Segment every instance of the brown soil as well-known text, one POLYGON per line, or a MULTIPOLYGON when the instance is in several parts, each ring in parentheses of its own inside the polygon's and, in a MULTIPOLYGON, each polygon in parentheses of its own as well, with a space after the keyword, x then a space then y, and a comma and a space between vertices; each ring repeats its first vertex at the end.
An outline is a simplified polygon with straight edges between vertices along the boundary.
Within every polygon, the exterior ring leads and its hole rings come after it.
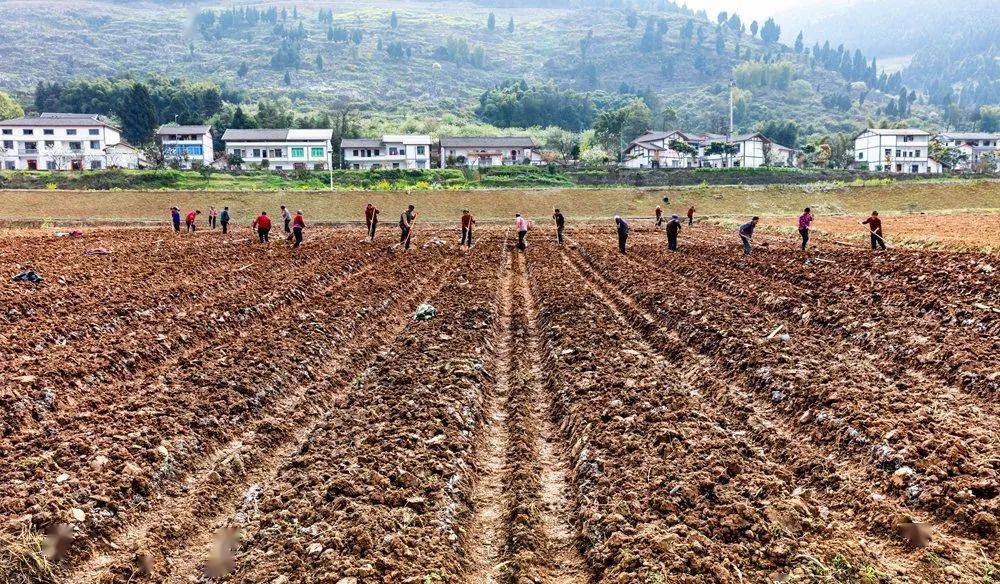
MULTIPOLYGON (((59 552, 49 560, 61 583, 225 581, 234 583, 487 582, 755 582, 759 581, 926 582, 990 581, 1000 570, 1000 440, 995 430, 1000 408, 1000 258, 984 253, 896 249, 877 254, 818 235, 815 249, 804 255, 782 235, 759 234, 754 255, 745 259, 730 231, 698 225, 684 232, 679 253, 667 252, 660 233, 635 225, 628 255, 620 255, 605 226, 578 227, 562 247, 545 230, 531 234, 528 253, 517 253, 507 230, 485 226, 472 250, 459 249, 450 230, 425 230, 409 253, 392 245, 388 230, 375 245, 363 244, 354 229, 313 229, 302 250, 209 232, 187 237, 152 229, 88 230, 82 239, 8 235, 0 248, 0 275, 32 268, 45 278, 41 284, 4 281, 0 300, 0 542, 29 541, 35 533, 58 533, 59 552), (416 322, 413 311, 426 301, 438 309, 436 318, 416 322), (111 255, 83 255, 100 246, 111 255)), ((1 581, 52 581, 4 564, 1 581)))

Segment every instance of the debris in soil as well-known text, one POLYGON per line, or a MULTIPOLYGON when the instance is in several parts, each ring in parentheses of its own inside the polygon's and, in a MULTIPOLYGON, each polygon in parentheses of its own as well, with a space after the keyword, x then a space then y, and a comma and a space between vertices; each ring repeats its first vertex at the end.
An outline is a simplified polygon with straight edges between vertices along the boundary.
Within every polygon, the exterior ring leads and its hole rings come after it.
POLYGON ((421 304, 417 309, 415 313, 415 320, 429 320, 437 316, 437 311, 435 307, 429 304, 421 304))
POLYGON ((101 247, 99 248, 93 248, 87 249, 82 253, 85 255, 110 255, 112 252, 106 248, 101 247))
POLYGON ((23 271, 16 274, 12 277, 12 281, 18 281, 33 282, 37 283, 42 281, 42 277, 34 271, 23 271))

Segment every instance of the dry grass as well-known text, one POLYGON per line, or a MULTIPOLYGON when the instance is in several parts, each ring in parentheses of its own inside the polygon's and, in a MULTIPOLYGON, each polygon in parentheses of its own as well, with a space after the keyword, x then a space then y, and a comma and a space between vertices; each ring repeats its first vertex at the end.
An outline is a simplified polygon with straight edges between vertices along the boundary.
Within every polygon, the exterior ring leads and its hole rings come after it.
POLYGON ((53 568, 47 558, 45 550, 45 538, 26 525, 19 533, 0 532, 0 576, 5 584, 47 584, 56 582, 53 568))

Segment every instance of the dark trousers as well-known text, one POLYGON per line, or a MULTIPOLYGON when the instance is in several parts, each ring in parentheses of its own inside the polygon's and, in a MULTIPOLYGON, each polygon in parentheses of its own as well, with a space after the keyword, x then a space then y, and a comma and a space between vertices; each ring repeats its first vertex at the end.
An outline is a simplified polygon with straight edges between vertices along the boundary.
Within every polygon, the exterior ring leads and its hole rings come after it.
POLYGON ((301 244, 303 240, 303 229, 300 227, 295 227, 293 230, 294 244, 293 248, 298 248, 301 244))
POLYGON ((179 219, 174 221, 173 222, 173 227, 176 233, 180 231, 180 223, 179 219))
POLYGON ((257 230, 260 243, 265 243, 269 242, 269 234, 270 228, 259 228, 257 230))
POLYGON ((287 218, 283 220, 284 224, 284 232, 287 233, 291 233, 290 225, 291 219, 287 218))
POLYGON ((657 216, 656 219, 655 226, 658 227, 662 225, 663 221, 662 216, 657 216))
POLYGON ((809 239, 809 229, 804 228, 800 228, 798 230, 802 240, 801 248, 804 252, 807 247, 809 239))
POLYGON ((678 237, 676 233, 669 233, 669 231, 667 235, 668 245, 668 249, 671 251, 677 251, 677 245, 678 237))
POLYGON ((870 237, 871 241, 871 249, 875 251, 878 245, 882 250, 886 250, 886 246, 884 240, 881 235, 874 232, 872 232, 870 237))
POLYGON ((225 234, 228 232, 228 221, 225 221, 221 222, 222 233, 225 234))
POLYGON ((401 226, 400 244, 404 246, 404 249, 410 249, 411 241, 411 227, 401 226))
POLYGON ((689 227, 690 226, 693 224, 693 216, 688 216, 689 227))
POLYGON ((195 223, 189 222, 187 223, 186 224, 186 230, 189 232, 194 232, 196 229, 195 223))
POLYGON ((558 227, 557 228, 557 239, 558 243, 562 244, 564 240, 563 235, 564 227, 560 226, 558 227))
POLYGON ((460 245, 466 245, 471 246, 473 242, 472 227, 462 227, 462 237, 460 245))
POLYGON ((377 225, 377 221, 374 221, 369 224, 368 233, 369 236, 371 241, 374 241, 376 232, 377 225))
POLYGON ((751 243, 750 238, 742 235, 740 237, 742 241, 744 255, 751 255, 751 243))
POLYGON ((627 233, 618 233, 618 246, 621 253, 626 253, 626 242, 628 235, 627 233))
POLYGON ((518 231, 518 238, 517 249, 522 251, 526 250, 526 239, 527 231, 518 231))
POLYGON ((217 217, 213 216, 209 216, 209 224, 211 229, 215 229, 217 225, 217 217))

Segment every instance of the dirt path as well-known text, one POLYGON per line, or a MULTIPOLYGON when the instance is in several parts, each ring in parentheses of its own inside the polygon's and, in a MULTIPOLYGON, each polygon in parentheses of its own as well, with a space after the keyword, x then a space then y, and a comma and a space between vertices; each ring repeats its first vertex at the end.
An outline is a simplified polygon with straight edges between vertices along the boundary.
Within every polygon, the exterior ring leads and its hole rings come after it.
POLYGON ((512 333, 511 329, 513 297, 509 255, 504 270, 505 274, 500 283, 498 328, 499 334, 494 350, 494 362, 498 364, 495 370, 495 384, 484 397, 484 420, 483 433, 477 457, 478 479, 473 496, 473 513, 467 542, 469 569, 467 581, 471 584, 492 584, 502 581, 503 557, 507 537, 505 483, 509 442, 507 402, 509 398, 512 333))

